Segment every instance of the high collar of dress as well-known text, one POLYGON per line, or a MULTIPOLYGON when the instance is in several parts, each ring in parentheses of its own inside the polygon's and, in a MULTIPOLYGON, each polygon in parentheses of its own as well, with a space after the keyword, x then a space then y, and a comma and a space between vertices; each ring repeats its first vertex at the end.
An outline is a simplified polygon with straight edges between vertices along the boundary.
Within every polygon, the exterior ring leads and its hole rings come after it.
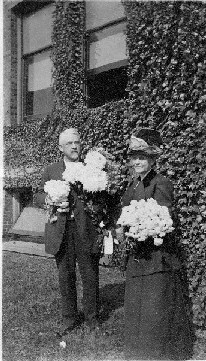
POLYGON ((151 181, 156 175, 157 174, 154 169, 151 169, 145 176, 142 180, 142 181, 144 185, 144 187, 147 187, 150 183, 151 181))
MULTIPOLYGON (((155 173, 154 169, 152 169, 143 177, 141 177, 141 181, 143 182, 144 187, 147 187, 150 183, 152 179, 156 176, 156 171, 155 173)), ((129 180, 129 185, 131 185, 134 181, 135 183, 135 178, 132 178, 132 176, 129 180)))

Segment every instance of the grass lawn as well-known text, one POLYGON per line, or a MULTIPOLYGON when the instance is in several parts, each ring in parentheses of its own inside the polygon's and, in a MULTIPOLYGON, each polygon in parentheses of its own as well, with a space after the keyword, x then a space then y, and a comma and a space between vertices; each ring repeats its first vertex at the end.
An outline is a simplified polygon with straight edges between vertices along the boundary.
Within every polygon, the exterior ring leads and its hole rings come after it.
MULTIPOLYGON (((27 360, 46 361, 115 360, 123 360, 123 347, 124 337, 123 333, 124 323, 123 309, 124 287, 124 280, 117 269, 111 269, 100 267, 100 281, 101 315, 103 321, 102 328, 91 333, 84 327, 74 331, 67 337, 67 348, 64 350, 60 349, 58 340, 55 335, 59 325, 61 308, 56 265, 54 260, 29 256, 23 254, 4 252, 3 261, 3 343, 2 351, 3 353, 3 361, 18 361, 27 360)), ((199 337, 196 343, 194 351, 194 359, 202 360, 206 359, 206 334, 199 332, 199 337)), ((78 273, 78 280, 79 308, 82 309, 81 301, 82 289, 80 278, 78 273)))

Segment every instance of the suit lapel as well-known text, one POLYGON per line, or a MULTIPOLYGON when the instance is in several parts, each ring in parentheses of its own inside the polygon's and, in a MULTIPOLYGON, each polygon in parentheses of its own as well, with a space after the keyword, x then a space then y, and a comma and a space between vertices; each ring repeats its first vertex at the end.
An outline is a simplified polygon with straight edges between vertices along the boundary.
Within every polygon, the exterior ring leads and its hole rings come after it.
MULTIPOLYGON (((82 202, 78 197, 77 193, 72 189, 71 191, 71 195, 74 208, 74 214, 76 218, 83 208, 82 202)), ((66 167, 64 160, 62 158, 62 161, 60 163, 60 168, 61 174, 65 171, 66 167)), ((62 180, 62 177, 61 178, 62 180)))
POLYGON ((66 168, 65 165, 63 158, 59 163, 59 167, 58 171, 60 175, 61 179, 62 180, 63 180, 62 175, 66 168))
MULTIPOLYGON (((58 163, 58 167, 57 169, 58 175, 60 180, 63 180, 62 175, 66 168, 64 160, 63 159, 58 163)), ((73 199, 72 201, 74 205, 75 205, 77 201, 77 197, 78 198, 76 193, 74 193, 76 192, 72 190, 71 193, 71 195, 73 199)), ((76 214, 80 212, 75 208, 75 210, 76 214)))

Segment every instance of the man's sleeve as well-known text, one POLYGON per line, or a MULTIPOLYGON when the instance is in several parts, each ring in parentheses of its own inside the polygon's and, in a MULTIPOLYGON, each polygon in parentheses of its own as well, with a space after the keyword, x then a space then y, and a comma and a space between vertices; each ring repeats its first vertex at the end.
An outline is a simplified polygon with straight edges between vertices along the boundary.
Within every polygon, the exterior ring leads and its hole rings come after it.
POLYGON ((120 195, 116 194, 112 195, 110 195, 108 201, 108 227, 115 227, 116 225, 116 223, 121 213, 121 206, 120 195))
POLYGON ((44 171, 42 175, 41 182, 35 197, 36 199, 36 205, 42 209, 45 203, 46 193, 44 191, 44 186, 47 181, 50 180, 48 168, 47 166, 44 171))

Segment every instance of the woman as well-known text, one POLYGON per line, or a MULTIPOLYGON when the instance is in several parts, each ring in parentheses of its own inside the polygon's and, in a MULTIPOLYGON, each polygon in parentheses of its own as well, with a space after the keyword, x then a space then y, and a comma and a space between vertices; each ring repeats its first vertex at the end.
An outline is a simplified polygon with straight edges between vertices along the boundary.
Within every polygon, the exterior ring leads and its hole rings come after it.
MULTIPOLYGON (((154 245, 153 239, 149 239, 144 242, 139 242, 135 248, 129 254, 126 272, 125 305, 125 355, 127 359, 136 360, 183 360, 191 357, 192 347, 192 339, 184 302, 180 275, 181 267, 178 257, 178 251, 174 235, 168 234, 164 239, 163 244, 159 246, 154 245)), ((131 200, 137 200, 154 198, 160 206, 167 206, 172 216, 173 189, 172 182, 160 174, 156 173, 153 168, 156 159, 161 152, 160 148, 162 143, 160 135, 157 131, 146 128, 142 128, 131 137, 129 146, 130 168, 133 174, 132 179, 127 188, 123 196, 122 205, 125 206, 129 205, 131 200)))

